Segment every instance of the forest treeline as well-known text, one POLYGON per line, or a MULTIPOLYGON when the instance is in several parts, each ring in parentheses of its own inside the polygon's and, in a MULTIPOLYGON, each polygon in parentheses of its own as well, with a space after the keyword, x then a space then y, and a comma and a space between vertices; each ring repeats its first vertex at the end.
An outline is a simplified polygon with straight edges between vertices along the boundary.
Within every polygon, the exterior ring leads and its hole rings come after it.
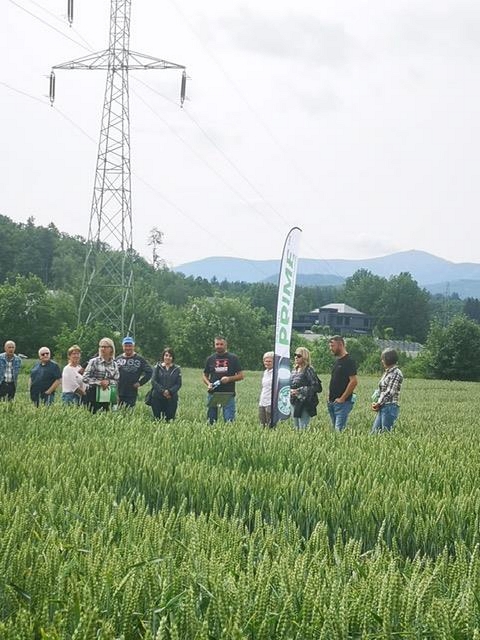
MULTIPOLYGON (((175 347, 179 359, 185 366, 200 366, 211 351, 213 334, 222 333, 228 337, 230 347, 239 354, 246 369, 260 368, 262 352, 272 348, 277 290, 276 284, 235 282, 188 277, 164 267, 157 268, 135 252, 134 257, 136 339, 143 353, 154 361, 166 344, 175 347)), ((72 342, 80 342, 84 351, 93 352, 100 334, 111 335, 113 330, 106 326, 77 326, 79 294, 81 290, 87 243, 84 238, 60 232, 54 225, 40 226, 30 217, 26 223, 17 223, 0 214, 0 340, 15 339, 21 352, 34 357, 40 345, 48 344, 60 358, 72 342)), ((416 282, 409 273, 401 273, 387 279, 359 269, 341 286, 297 286, 294 313, 303 313, 332 302, 343 302, 375 317, 375 336, 430 343, 429 338, 441 343, 441 332, 446 331, 454 319, 469 323, 467 334, 480 320, 480 302, 476 299, 461 300, 455 292, 447 296, 431 295, 416 282)), ((356 339, 360 358, 368 359, 374 344, 371 338, 356 339)), ((422 374, 432 374, 434 367, 418 359, 415 368, 422 374)), ((302 340, 295 335, 294 342, 302 340)))

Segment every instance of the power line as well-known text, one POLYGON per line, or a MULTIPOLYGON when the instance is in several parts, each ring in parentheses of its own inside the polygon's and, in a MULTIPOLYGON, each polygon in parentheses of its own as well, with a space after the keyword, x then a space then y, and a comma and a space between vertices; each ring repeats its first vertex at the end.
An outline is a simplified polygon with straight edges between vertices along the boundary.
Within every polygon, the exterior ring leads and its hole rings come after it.
MULTIPOLYGON (((134 91, 138 99, 144 103, 182 143, 202 162, 234 193, 250 208, 258 215, 266 220, 262 212, 252 205, 241 193, 228 183, 218 171, 209 163, 185 140, 155 111, 152 106, 134 91)), ((177 205, 163 193, 134 171, 131 171, 133 175, 167 203, 171 207, 216 241, 220 242, 228 248, 224 237, 218 237, 191 216, 183 209, 177 205)), ((188 113, 189 118, 202 132, 207 139, 255 192, 273 209, 272 205, 267 202, 256 188, 216 144, 194 118, 188 113)), ((96 140, 73 119, 55 105, 55 109, 69 124, 80 132, 92 143, 96 145, 96 140)), ((19 94, 39 102, 43 105, 47 106, 46 102, 40 98, 10 85, 6 82, 0 81, 2 85, 19 94)), ((14 4, 66 38, 72 40, 69 36, 54 27, 15 2, 10 0, 14 4)), ((174 105, 179 104, 165 96, 143 81, 135 77, 136 81, 174 105)), ((260 273, 265 276, 271 275, 263 271, 255 262, 247 260, 260 273)), ((58 20, 57 16, 42 7, 32 0, 29 0, 58 20)), ((229 247, 235 253, 235 247, 229 247)))
MULTIPOLYGON (((189 111, 185 110, 186 114, 208 141, 254 192, 285 224, 290 225, 292 221, 287 221, 283 216, 263 195, 251 181, 237 166, 208 134, 200 124, 189 111)), ((198 158, 244 203, 269 224, 269 222, 263 212, 249 202, 242 193, 228 183, 218 171, 209 163, 188 143, 166 123, 164 119, 160 118, 165 125, 187 146, 194 155, 198 158)), ((245 103, 282 151, 285 151, 266 124, 245 98, 239 89, 226 72, 224 68, 208 49, 180 10, 176 7, 179 12, 189 25, 225 76, 234 87, 245 103)), ((92 47, 86 47, 34 14, 14 0, 10 0, 10 2, 64 37, 85 49, 90 51, 92 47)), ((92 141, 92 137, 62 111, 57 109, 60 115, 92 141)), ((34 1, 29 1, 56 19, 61 20, 57 16, 34 1)), ((42 102, 37 98, 2 82, 6 86, 12 90, 42 102)), ((168 101, 173 102, 148 85, 137 79, 136 80, 168 101)), ((137 94, 138 98, 159 117, 153 108, 137 94)), ((156 192, 173 206, 171 201, 159 192, 156 192)), ((80 38, 86 42, 82 35, 77 32, 80 38)), ((324 261, 328 267, 328 261, 324 261)), ((193 218, 189 219, 195 222, 193 218)))
MULTIPOLYGON (((263 213, 256 207, 239 191, 225 180, 221 173, 207 161, 176 131, 172 128, 170 124, 164 120, 152 106, 136 93, 138 99, 153 112, 171 132, 174 135, 203 163, 245 204, 268 223, 263 213)), ((244 180, 249 184, 256 193, 266 202, 262 195, 258 191, 251 183, 229 159, 225 155, 216 144, 215 147, 244 180)), ((208 141, 213 144, 211 140, 207 137, 208 141)), ((153 88, 149 87, 152 91, 156 91, 153 88)), ((193 118, 192 121, 196 124, 193 118)))
POLYGON ((24 91, 20 89, 16 88, 9 84, 3 81, 0 81, 0 84, 6 87, 12 91, 34 100, 41 103, 42 105, 46 105, 47 103, 43 100, 37 96, 35 96, 24 91))
POLYGON ((16 6, 43 24, 61 35, 81 47, 81 48, 89 50, 85 45, 81 43, 67 35, 63 32, 44 20, 27 9, 14 0, 9 0, 9 2, 16 6))
MULTIPOLYGON (((39 3, 34 0, 29 0, 29 2, 33 4, 40 9, 46 13, 51 16, 56 20, 60 22, 64 25, 64 20, 56 14, 44 7, 39 3)), ((93 51, 93 47, 71 24, 70 29, 82 40, 89 49, 89 50, 93 51)))

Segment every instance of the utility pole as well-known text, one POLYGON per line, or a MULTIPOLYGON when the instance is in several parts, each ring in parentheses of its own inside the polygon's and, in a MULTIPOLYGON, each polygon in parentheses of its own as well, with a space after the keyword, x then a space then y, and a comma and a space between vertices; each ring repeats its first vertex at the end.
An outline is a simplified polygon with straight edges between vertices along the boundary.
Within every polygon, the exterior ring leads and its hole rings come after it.
MULTIPOLYGON (((182 106, 185 98, 186 75, 185 66, 131 51, 129 47, 131 0, 111 0, 109 48, 53 67, 50 77, 50 100, 53 106, 55 95, 55 70, 65 69, 88 70, 107 70, 107 76, 88 234, 88 242, 78 316, 78 324, 101 323, 124 335, 134 334, 135 310, 134 300, 133 247, 133 230, 131 198, 130 134, 129 99, 129 70, 183 69, 180 98, 182 106)), ((68 19, 71 24, 73 18, 73 0, 68 0, 68 19)))

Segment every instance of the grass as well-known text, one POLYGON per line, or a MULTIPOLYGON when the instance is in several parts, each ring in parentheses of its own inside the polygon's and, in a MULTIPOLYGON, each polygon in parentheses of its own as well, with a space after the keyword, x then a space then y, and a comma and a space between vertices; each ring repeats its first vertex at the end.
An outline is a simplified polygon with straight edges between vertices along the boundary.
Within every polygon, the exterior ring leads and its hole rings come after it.
POLYGON ((357 402, 344 435, 331 432, 323 395, 318 414, 305 434, 295 432, 287 422, 272 432, 256 425, 261 372, 249 373, 238 387, 238 418, 234 424, 206 425, 205 391, 199 370, 185 370, 177 421, 170 424, 152 422, 149 408, 140 402, 135 411, 93 416, 75 408, 32 408, 27 398, 24 377, 14 405, 0 404, 0 469, 0 638, 300 638, 480 638, 480 570, 479 561, 480 511, 479 384, 407 379, 403 386, 401 415, 393 435, 369 436, 373 415, 368 403, 378 378, 361 376, 357 402))

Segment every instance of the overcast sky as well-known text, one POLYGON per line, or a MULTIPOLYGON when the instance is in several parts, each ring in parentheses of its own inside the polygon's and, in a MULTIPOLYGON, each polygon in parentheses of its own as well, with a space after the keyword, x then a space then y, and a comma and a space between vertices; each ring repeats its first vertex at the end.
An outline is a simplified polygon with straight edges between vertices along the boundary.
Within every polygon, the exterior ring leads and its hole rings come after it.
MULTIPOLYGON (((479 262, 480 34, 480 4, 472 0, 296 0, 132 0, 130 49, 185 65, 189 76, 185 109, 179 109, 180 71, 166 70, 131 72, 130 80, 134 247, 149 259, 148 233, 155 226, 165 233, 162 255, 170 266, 215 255, 260 259, 279 258, 287 231, 294 225, 302 227, 301 256, 307 258, 367 258, 410 249, 423 250, 456 262, 479 262)), ((62 231, 87 237, 106 72, 102 71, 57 71, 55 107, 48 106, 48 76, 52 66, 108 47, 109 0, 74 0, 75 20, 71 29, 66 20, 67 0, 4 0, 2 15, 2 49, 0 83, 2 144, 0 213, 22 223, 31 215, 39 225, 53 222, 62 231)))

